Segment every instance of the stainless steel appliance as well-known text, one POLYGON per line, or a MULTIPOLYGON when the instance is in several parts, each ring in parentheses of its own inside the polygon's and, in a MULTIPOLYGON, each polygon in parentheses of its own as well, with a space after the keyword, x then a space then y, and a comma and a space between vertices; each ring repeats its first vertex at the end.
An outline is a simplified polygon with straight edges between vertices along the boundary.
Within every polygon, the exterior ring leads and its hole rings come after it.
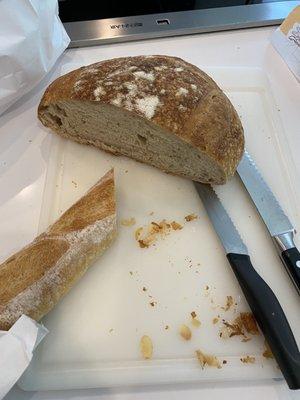
POLYGON ((102 1, 90 0, 81 1, 77 0, 59 0, 60 16, 71 39, 70 47, 75 47, 160 37, 191 34, 263 26, 280 24, 281 22, 296 5, 300 4, 300 1, 254 0, 155 0, 144 0, 140 2, 129 0, 125 1, 119 0, 102 1))

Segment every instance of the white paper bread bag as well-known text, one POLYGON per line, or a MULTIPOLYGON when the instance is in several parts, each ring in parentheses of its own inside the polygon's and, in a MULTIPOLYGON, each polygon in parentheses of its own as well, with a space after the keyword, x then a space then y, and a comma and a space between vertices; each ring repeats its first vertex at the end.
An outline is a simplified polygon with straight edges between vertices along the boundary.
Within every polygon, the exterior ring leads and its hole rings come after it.
POLYGON ((271 40, 272 44, 284 60, 299 82, 300 80, 300 4, 291 12, 280 26, 272 35, 271 40))
POLYGON ((22 315, 14 325, 7 331, 0 331, 0 400, 4 398, 4 397, 20 377, 28 366, 32 358, 34 349, 40 342, 48 332, 46 328, 24 315, 22 315))
POLYGON ((0 0, 0 115, 12 104, 23 95, 28 92, 47 74, 54 64, 57 59, 69 44, 70 40, 58 16, 58 0, 0 0))

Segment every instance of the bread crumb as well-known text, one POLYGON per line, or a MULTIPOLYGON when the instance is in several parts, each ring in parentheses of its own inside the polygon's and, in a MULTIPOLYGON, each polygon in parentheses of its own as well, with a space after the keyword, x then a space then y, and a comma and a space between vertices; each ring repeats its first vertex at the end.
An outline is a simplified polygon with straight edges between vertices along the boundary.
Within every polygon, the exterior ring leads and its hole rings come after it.
POLYGON ((167 324, 165 327, 165 330, 168 330, 169 328, 169 326, 167 324))
POLYGON ((248 312, 241 312, 240 315, 241 320, 244 327, 247 332, 253 335, 259 335, 259 332, 257 324, 255 319, 252 313, 248 312))
POLYGON ((247 355, 247 356, 240 358, 240 361, 243 363, 251 363, 251 364, 255 363, 255 357, 254 357, 247 355))
POLYGON ((216 318, 213 318, 212 322, 213 324, 217 324, 219 322, 219 318, 215 317, 216 318))
POLYGON ((222 329, 220 337, 224 338, 230 338, 234 336, 243 336, 243 342, 248 342, 248 337, 246 336, 246 332, 255 335, 259 335, 259 331, 256 322, 252 313, 244 312, 239 315, 233 322, 228 322, 224 320, 223 321, 225 328, 222 329))
POLYGON ((109 333, 112 333, 114 329, 112 327, 109 331, 109 333))
POLYGON ((222 363, 223 364, 227 364, 227 360, 223 360, 222 363))
POLYGON ((139 240, 140 235, 141 236, 143 229, 141 226, 140 228, 136 229, 135 234, 135 239, 138 240, 139 240))
POLYGON ((149 303, 153 308, 157 303, 156 301, 155 301, 153 301, 149 303))
POLYGON ((183 227, 178 223, 176 221, 168 222, 166 220, 162 220, 158 223, 153 221, 145 228, 141 227, 136 230, 135 234, 135 238, 138 242, 141 248, 147 248, 155 243, 159 237, 164 237, 169 234, 170 234, 171 230, 179 230, 183 227), (144 233, 142 238, 142 232, 144 233))
POLYGON ((265 349, 262 354, 263 356, 264 357, 268 359, 273 359, 274 357, 272 352, 267 342, 265 340, 264 345, 265 343, 265 349))
POLYGON ((193 326, 197 328, 200 327, 201 323, 197 318, 193 318, 191 322, 193 326))
POLYGON ((201 324, 201 322, 197 319, 197 315, 195 311, 193 311, 190 313, 192 318, 191 324, 195 327, 199 327, 201 324))
POLYGON ((151 359, 153 354, 153 346, 152 341, 150 337, 146 335, 143 335, 140 341, 140 350, 142 355, 144 359, 151 359))
POLYGON ((129 271, 130 275, 133 275, 133 271, 129 271))
POLYGON ((183 324, 182 326, 181 324, 180 330, 181 331, 179 331, 182 338, 186 340, 190 340, 192 336, 192 333, 189 327, 183 324))
POLYGON ((190 214, 184 217, 187 222, 193 221, 194 220, 198 218, 199 217, 195 214, 193 213, 191 214, 190 214))
POLYGON ((174 221, 172 223, 171 221, 171 226, 173 230, 180 230, 184 227, 182 225, 174 221))
POLYGON ((71 181, 75 188, 79 187, 78 186, 77 182, 76 182, 73 180, 71 181))
POLYGON ((224 311, 228 311, 234 303, 233 297, 231 296, 227 296, 226 305, 223 307, 221 307, 224 311))
POLYGON ((132 217, 128 219, 122 219, 121 221, 121 225, 124 226, 128 227, 131 226, 135 225, 136 221, 134 217, 132 217))
POLYGON ((205 354, 201 351, 200 350, 196 350, 196 353, 195 351, 198 360, 202 368, 203 369, 206 365, 208 366, 215 367, 219 369, 221 368, 221 366, 218 360, 215 356, 205 354))
POLYGON ((145 287, 142 288, 143 291, 147 291, 147 288, 145 287))

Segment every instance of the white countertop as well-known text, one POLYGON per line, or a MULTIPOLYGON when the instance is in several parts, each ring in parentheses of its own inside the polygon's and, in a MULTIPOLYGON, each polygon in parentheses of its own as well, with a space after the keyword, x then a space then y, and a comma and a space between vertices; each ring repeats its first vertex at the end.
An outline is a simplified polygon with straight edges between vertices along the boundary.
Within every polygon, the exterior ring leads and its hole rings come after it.
MULTIPOLYGON (((32 240, 36 236, 46 171, 46 165, 49 155, 49 136, 43 128, 36 134, 37 121, 33 124, 32 114, 36 112, 36 107, 44 89, 60 71, 61 66, 67 63, 89 64, 103 58, 110 58, 128 55, 149 54, 167 54, 181 57, 202 67, 235 66, 256 67, 264 69, 268 76, 284 129, 288 134, 287 140, 291 156, 295 164, 295 173, 300 183, 300 161, 296 150, 300 148, 299 119, 296 104, 300 104, 299 84, 280 57, 269 43, 269 37, 275 27, 205 34, 143 41, 67 50, 56 64, 54 69, 33 92, 14 105, 0 119, 0 196, 0 262, 32 240)), ((33 400, 72 399, 80 400, 91 399, 162 399, 178 399, 184 397, 191 399, 208 396, 211 400, 219 398, 248 400, 253 398, 284 399, 300 399, 300 393, 288 391, 284 383, 256 382, 236 385, 228 383, 219 384, 164 386, 147 388, 100 390, 96 389, 59 392, 24 392, 16 387, 6 396, 6 400, 33 400)), ((299 198, 300 186, 294 189, 299 198)))

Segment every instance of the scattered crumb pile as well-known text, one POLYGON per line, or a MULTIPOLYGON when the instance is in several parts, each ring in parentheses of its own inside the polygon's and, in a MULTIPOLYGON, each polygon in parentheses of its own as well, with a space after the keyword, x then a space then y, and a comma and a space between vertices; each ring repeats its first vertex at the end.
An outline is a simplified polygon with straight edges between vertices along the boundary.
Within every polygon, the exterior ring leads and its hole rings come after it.
POLYGON ((192 311, 191 314, 192 320, 191 322, 194 327, 198 327, 202 324, 201 323, 197 317, 197 315, 195 311, 192 311))
POLYGON ((189 327, 183 324, 182 326, 181 324, 180 330, 179 332, 182 338, 186 340, 190 340, 192 336, 192 333, 189 327))
POLYGON ((183 228, 180 224, 174 221, 168 222, 164 219, 159 222, 151 222, 146 228, 140 227, 135 232, 135 238, 138 242, 141 248, 148 248, 152 244, 156 242, 159 237, 164 237, 169 234, 173 230, 179 230, 183 228))
POLYGON ((196 350, 196 355, 199 362, 202 368, 203 368, 207 365, 208 366, 214 367, 220 369, 221 367, 221 366, 217 358, 216 357, 211 355, 205 354, 201 351, 200 350, 196 350))
POLYGON ((135 225, 136 221, 134 217, 132 217, 128 219, 122 219, 121 221, 121 225, 123 226, 127 226, 127 227, 135 225))
POLYGON ((251 364, 255 363, 255 357, 247 355, 247 356, 240 358, 240 361, 243 363, 247 364, 251 364))
POLYGON ((192 221, 198 218, 196 214, 195 216, 194 212, 193 214, 188 214, 190 215, 185 216, 185 220, 188 222, 192 221))
POLYGON ((153 350, 153 346, 152 341, 150 337, 146 335, 143 335, 140 341, 140 350, 142 355, 144 359, 150 359, 152 358, 153 350))
POLYGON ((220 337, 224 338, 224 339, 233 337, 234 336, 241 336, 243 337, 242 341, 247 342, 252 339, 245 334, 248 333, 254 335, 259 335, 259 332, 256 321, 252 313, 248 312, 243 312, 232 322, 228 322, 223 319, 223 324, 225 325, 222 329, 220 333, 220 337))

